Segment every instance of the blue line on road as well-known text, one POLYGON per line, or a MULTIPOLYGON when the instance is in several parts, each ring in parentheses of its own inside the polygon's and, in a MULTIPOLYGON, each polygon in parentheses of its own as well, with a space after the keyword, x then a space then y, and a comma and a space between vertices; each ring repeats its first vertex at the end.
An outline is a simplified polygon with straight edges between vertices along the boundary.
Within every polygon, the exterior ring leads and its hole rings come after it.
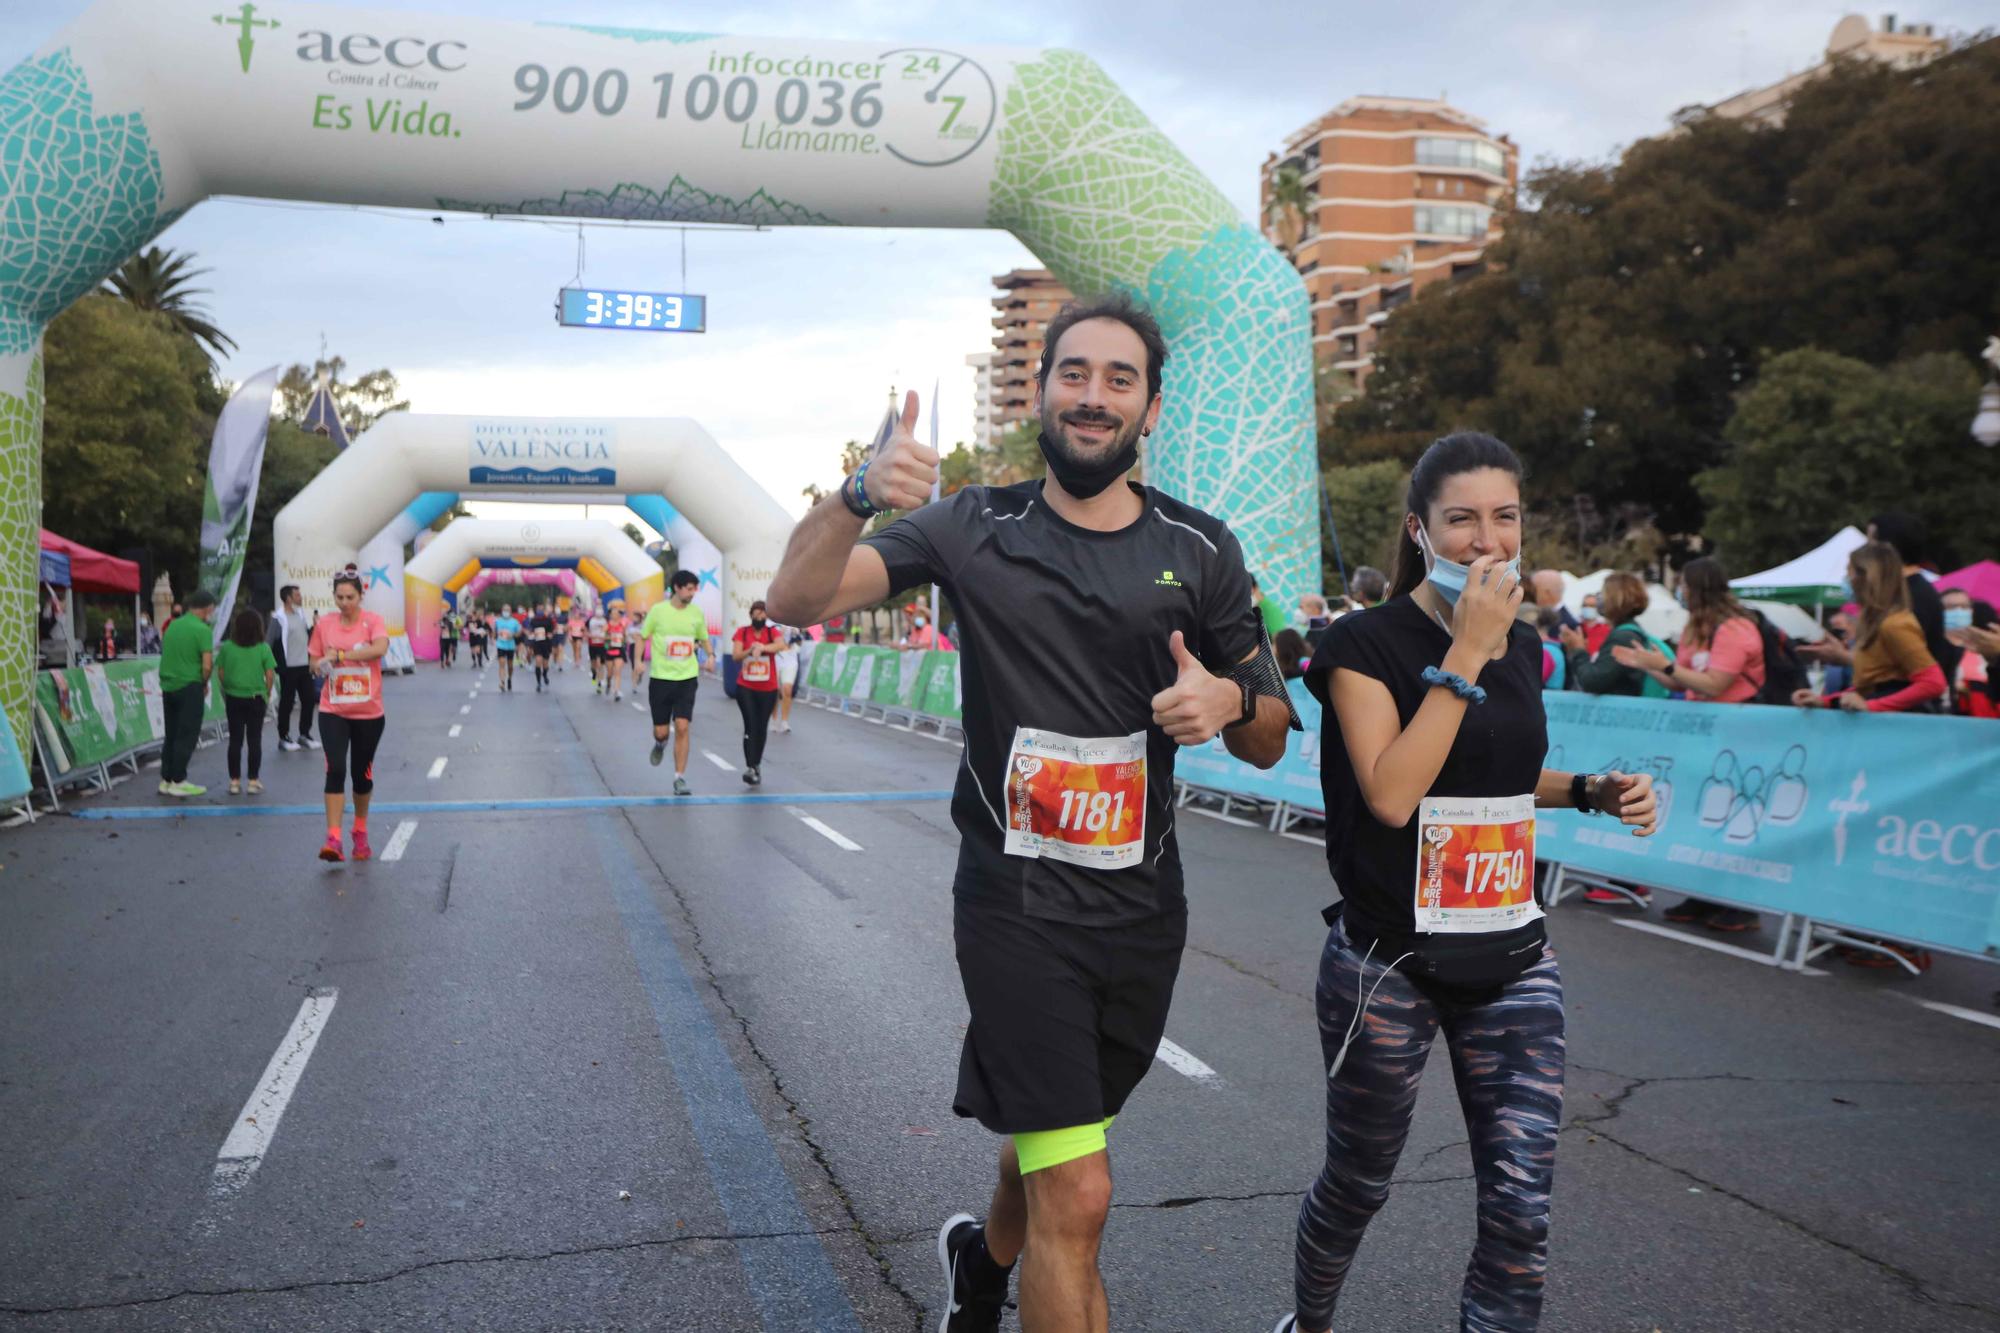
MULTIPOLYGON (((842 804, 950 800, 953 794, 949 789, 881 792, 755 793, 724 795, 605 796, 573 798, 534 798, 455 801, 373 802, 373 814, 439 814, 551 810, 584 812, 649 807, 842 804)), ((324 814, 321 804, 259 805, 240 804, 82 808, 69 811, 76 818, 98 820, 152 820, 324 814)))

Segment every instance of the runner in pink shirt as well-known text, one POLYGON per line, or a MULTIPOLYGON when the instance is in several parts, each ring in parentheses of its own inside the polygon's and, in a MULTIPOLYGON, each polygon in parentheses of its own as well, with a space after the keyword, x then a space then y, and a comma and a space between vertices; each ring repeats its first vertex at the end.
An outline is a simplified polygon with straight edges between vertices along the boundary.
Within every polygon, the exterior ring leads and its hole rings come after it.
POLYGON ((351 759, 355 814, 352 831, 353 859, 366 861, 373 855, 367 838, 367 818, 373 789, 372 764, 387 723, 383 706, 381 660, 388 650, 388 638, 382 617, 362 609, 363 588, 357 576, 342 573, 334 580, 335 615, 318 617, 307 647, 312 672, 322 682, 319 709, 326 770, 324 794, 328 833, 318 858, 331 862, 343 861, 341 827, 351 759))

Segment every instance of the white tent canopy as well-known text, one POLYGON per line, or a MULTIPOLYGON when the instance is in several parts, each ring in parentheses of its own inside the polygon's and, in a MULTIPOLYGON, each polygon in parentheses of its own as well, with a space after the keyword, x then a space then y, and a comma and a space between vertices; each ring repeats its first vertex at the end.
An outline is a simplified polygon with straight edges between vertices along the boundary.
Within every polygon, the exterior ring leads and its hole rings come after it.
POLYGON ((1849 524, 1813 550, 1778 566, 1731 580, 1731 587, 1739 596, 1803 604, 1831 603, 1845 600, 1839 589, 1846 577, 1849 554, 1868 540, 1863 533, 1849 524))

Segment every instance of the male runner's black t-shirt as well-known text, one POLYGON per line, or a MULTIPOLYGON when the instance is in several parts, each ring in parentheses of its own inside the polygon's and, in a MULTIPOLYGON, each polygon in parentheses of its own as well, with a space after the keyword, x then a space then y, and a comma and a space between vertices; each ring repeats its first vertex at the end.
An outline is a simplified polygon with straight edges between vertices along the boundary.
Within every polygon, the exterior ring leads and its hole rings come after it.
POLYGON ((1039 480, 1006 487, 971 486, 908 515, 867 540, 887 565, 893 595, 927 582, 937 582, 957 614, 965 746, 951 809, 962 838, 955 893, 1037 917, 1082 924, 1124 924, 1185 907, 1172 801, 1176 744, 1151 723, 1151 698, 1176 680, 1169 636, 1180 629, 1191 652, 1211 672, 1222 675, 1258 647, 1262 633, 1239 543, 1222 521, 1149 487, 1133 486, 1144 502, 1140 519, 1118 532, 1095 532, 1068 524, 1043 500, 1039 480), (1004 852, 1006 771, 1018 727, 1092 739, 1146 734, 1142 856, 1136 865, 1104 869, 1004 852))
MULTIPOLYGON (((1303 678, 1310 691, 1324 703, 1320 768, 1327 827, 1327 859, 1355 937, 1381 941, 1401 953, 1414 933, 1418 855, 1416 815, 1398 829, 1381 824, 1368 808, 1352 766, 1331 695, 1331 672, 1344 667, 1383 683, 1394 701, 1401 728, 1407 728, 1432 688, 1421 676, 1426 667, 1441 666, 1452 636, 1406 594, 1375 608, 1342 616, 1329 627, 1303 678)), ((1506 655, 1482 668, 1476 683, 1487 692, 1485 703, 1468 705, 1446 760, 1427 795, 1446 797, 1512 797, 1535 792, 1549 747, 1541 683, 1542 648, 1535 629, 1518 620, 1512 625, 1506 655)), ((1489 940, 1500 953, 1545 927, 1540 919, 1511 931, 1494 932, 1489 940)))

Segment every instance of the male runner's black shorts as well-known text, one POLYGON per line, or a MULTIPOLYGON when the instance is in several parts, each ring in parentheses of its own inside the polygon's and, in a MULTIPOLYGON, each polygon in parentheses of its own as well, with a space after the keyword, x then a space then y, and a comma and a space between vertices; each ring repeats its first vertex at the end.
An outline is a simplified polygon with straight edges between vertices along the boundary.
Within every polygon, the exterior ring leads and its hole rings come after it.
POLYGON ((515 649, 508 647, 495 648, 495 654, 498 658, 511 661, 515 658, 515 649))
POLYGON ((1036 918, 957 897, 954 901, 954 943, 971 1017, 962 1051, 954 1110, 997 1133, 1016 1134, 1092 1125, 1116 1114, 1153 1063, 1164 1030, 1186 935, 1186 909, 1127 925, 1084 926, 1036 918))
POLYGON ((532 647, 536 656, 544 659, 548 658, 553 654, 554 648, 553 642, 545 640, 533 643, 532 647))
POLYGON ((673 718, 692 718, 694 703, 699 682, 697 678, 678 680, 649 678, 648 695, 653 725, 657 727, 668 726, 673 718))

